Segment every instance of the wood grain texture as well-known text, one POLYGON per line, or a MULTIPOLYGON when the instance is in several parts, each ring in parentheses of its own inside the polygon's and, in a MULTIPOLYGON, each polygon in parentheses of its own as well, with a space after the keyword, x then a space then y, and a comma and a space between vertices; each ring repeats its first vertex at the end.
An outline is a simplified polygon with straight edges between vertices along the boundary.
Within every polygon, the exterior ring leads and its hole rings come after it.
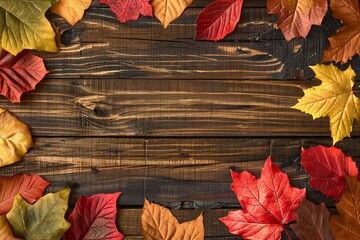
MULTIPOLYGON (((308 178, 300 168, 298 155, 302 146, 307 147, 322 144, 330 146, 332 142, 329 138, 324 139, 266 138, 168 138, 149 138, 145 139, 135 138, 35 138, 35 147, 26 156, 24 161, 0 169, 0 175, 9 176, 18 173, 32 173, 41 175, 52 183, 46 191, 55 192, 67 186, 74 188, 69 203, 73 205, 80 196, 119 191, 124 192, 118 203, 123 206, 142 206, 145 197, 152 201, 174 208, 189 208, 208 209, 224 207, 239 207, 239 203, 230 189, 231 180, 229 170, 241 171, 245 169, 258 176, 267 157, 271 155, 275 163, 280 165, 282 171, 287 173, 293 185, 301 188, 308 187, 308 197, 315 202, 323 201, 325 197, 307 186, 308 178)), ((356 162, 360 162, 360 138, 352 138, 338 145, 348 155, 352 156, 356 162)))

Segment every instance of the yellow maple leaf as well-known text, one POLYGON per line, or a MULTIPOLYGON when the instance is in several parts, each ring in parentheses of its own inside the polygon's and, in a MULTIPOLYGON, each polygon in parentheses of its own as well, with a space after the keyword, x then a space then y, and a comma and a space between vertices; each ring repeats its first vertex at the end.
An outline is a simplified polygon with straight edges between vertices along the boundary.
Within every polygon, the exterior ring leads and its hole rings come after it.
POLYGON ((160 21, 165 29, 166 29, 169 24, 180 16, 186 8, 187 7, 191 4, 193 0, 153 0, 152 3, 154 14, 160 21))
POLYGON ((80 20, 82 19, 85 11, 87 9, 91 6, 92 0, 59 0, 59 2, 53 6, 51 7, 51 11, 66 19, 66 20, 69 24, 74 25, 80 20))
POLYGON ((2 215, 1 217, 0 215, 0 240, 21 240, 13 236, 13 233, 11 228, 5 216, 6 215, 2 215))
POLYGON ((330 65, 325 65, 322 64, 311 67, 316 75, 315 77, 321 81, 321 85, 313 87, 304 91, 305 95, 300 99, 299 99, 297 104, 291 107, 312 115, 314 119, 327 116, 330 117, 330 125, 331 135, 333 139, 333 144, 350 135, 354 118, 360 121, 360 99, 354 95, 352 90, 354 83, 355 74, 351 66, 347 70, 343 71, 340 70, 332 64, 330 65))

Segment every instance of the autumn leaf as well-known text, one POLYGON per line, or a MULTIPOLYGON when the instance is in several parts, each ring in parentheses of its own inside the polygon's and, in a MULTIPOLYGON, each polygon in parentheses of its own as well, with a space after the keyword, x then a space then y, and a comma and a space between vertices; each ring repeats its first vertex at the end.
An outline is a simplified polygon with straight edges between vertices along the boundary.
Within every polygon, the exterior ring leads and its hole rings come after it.
POLYGON ((55 40, 55 34, 49 22, 46 18, 44 14, 52 5, 56 1, 52 0, 18 0, 16 1, 0 1, 0 17, 1 15, 0 28, 1 35, 0 42, 0 47, 14 55, 16 55, 24 49, 34 49, 40 51, 58 52, 55 40))
POLYGON ((105 4, 110 6, 111 11, 115 14, 117 18, 120 22, 124 23, 131 20, 136 20, 138 19, 140 15, 147 16, 153 16, 152 11, 152 7, 150 3, 150 0, 99 0, 100 5, 101 4, 105 4))
POLYGON ((60 240, 65 232, 70 227, 70 223, 63 218, 68 207, 68 200, 71 190, 68 188, 55 193, 49 193, 41 198, 33 205, 31 205, 24 200, 19 194, 15 197, 13 206, 10 212, 6 216, 16 236, 29 240, 49 239, 54 240, 60 240))
POLYGON ((333 16, 341 20, 345 24, 337 32, 337 33, 329 38, 329 48, 324 51, 322 62, 331 61, 346 63, 350 59, 356 54, 360 54, 360 2, 357 0, 330 0, 330 8, 331 6, 333 16))
POLYGON ((116 217, 117 209, 116 204, 118 197, 122 193, 119 192, 111 194, 98 194, 88 197, 81 197, 76 204, 74 211, 70 215, 68 220, 71 224, 71 226, 64 236, 64 240, 85 239, 109 239, 118 240, 123 239, 123 235, 118 231, 116 224, 116 217))
POLYGON ((348 177, 346 180, 346 184, 347 186, 339 202, 335 204, 339 215, 335 215, 330 217, 330 228, 333 235, 336 239, 353 240, 357 239, 358 240, 360 239, 360 183, 353 177, 348 177))
POLYGON ((28 126, 19 120, 16 116, 5 110, 0 108, 0 167, 12 164, 21 160, 25 154, 33 145, 32 138, 28 126))
POLYGON ((20 174, 16 174, 9 178, 0 177, 0 215, 4 215, 9 212, 13 204, 14 198, 18 193, 22 196, 24 200, 31 204, 38 200, 42 195, 46 188, 50 183, 41 177, 37 175, 20 174))
POLYGON ((0 240, 19 240, 18 238, 14 237, 12 230, 5 216, 6 215, 2 215, 1 217, 0 215, 0 240))
POLYGON ((290 225, 293 230, 298 237, 303 240, 332 240, 334 239, 330 231, 329 222, 330 214, 324 202, 322 204, 316 205, 305 199, 300 203, 300 207, 296 211, 297 223, 290 225))
POLYGON ((42 58, 35 56, 31 52, 26 50, 15 56, 3 50, 0 50, 0 94, 4 96, 14 103, 19 102, 22 94, 29 91, 34 90, 36 86, 44 77, 48 73, 46 69, 42 58))
POLYGON ((316 74, 316 78, 321 81, 321 85, 313 87, 304 91, 305 94, 303 98, 299 99, 297 104, 292 107, 293 108, 312 115, 314 119, 321 117, 330 117, 330 125, 331 135, 333 139, 333 144, 350 135, 354 118, 360 121, 360 103, 359 98, 354 95, 352 88, 354 83, 355 74, 350 65, 347 70, 343 71, 340 70, 333 65, 318 65, 310 67, 316 74))
POLYGON ((339 200, 346 186, 345 183, 346 176, 358 176, 358 170, 355 163, 351 157, 347 157, 341 150, 334 147, 333 146, 329 148, 322 146, 318 146, 316 147, 312 147, 308 149, 302 149, 301 158, 301 164, 305 170, 311 177, 309 184, 317 190, 322 192, 328 196, 334 198, 335 200, 339 200))
POLYGON ((152 0, 152 5, 154 13, 154 14, 159 20, 162 24, 165 30, 167 28, 169 24, 180 16, 187 7, 191 5, 193 0, 152 0))
POLYGON ((172 214, 168 209, 157 204, 151 203, 145 198, 144 206, 141 218, 142 226, 143 238, 146 240, 204 240, 204 231, 203 218, 202 214, 194 220, 188 221, 180 224, 176 218, 172 214))
POLYGON ((280 239, 281 233, 285 228, 284 225, 296 219, 295 211, 298 207, 302 199, 304 199, 306 194, 305 189, 299 189, 291 186, 289 182, 288 176, 280 171, 279 167, 273 164, 270 157, 266 160, 259 179, 246 171, 239 173, 231 171, 233 181, 231 188, 235 193, 243 209, 236 211, 230 211, 228 216, 219 219, 228 227, 230 232, 234 234, 239 235, 246 239, 254 239, 258 240, 263 239, 280 239))
POLYGON ((314 1, 304 0, 267 0, 267 14, 278 14, 279 16, 277 25, 281 30, 286 40, 289 41, 294 38, 302 37, 306 38, 313 24, 314 25, 321 25, 322 20, 326 13, 328 9, 328 4, 327 0, 318 0, 314 1))
POLYGON ((66 19, 66 20, 69 24, 74 25, 80 20, 82 19, 85 11, 87 9, 91 6, 92 0, 59 0, 57 4, 56 4, 51 7, 51 11, 66 19))
POLYGON ((195 40, 212 40, 217 41, 222 39, 234 30, 238 21, 239 21, 242 9, 243 0, 217 0, 206 7, 199 15, 197 19, 196 33, 195 40))

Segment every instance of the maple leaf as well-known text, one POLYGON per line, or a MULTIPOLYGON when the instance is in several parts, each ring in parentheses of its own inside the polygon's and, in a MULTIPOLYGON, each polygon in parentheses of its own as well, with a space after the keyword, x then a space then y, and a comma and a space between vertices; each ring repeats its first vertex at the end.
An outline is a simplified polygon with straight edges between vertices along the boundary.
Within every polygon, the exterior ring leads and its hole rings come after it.
POLYGON ((351 157, 347 157, 340 149, 338 149, 333 146, 329 148, 322 146, 318 146, 316 147, 312 147, 308 149, 302 149, 301 158, 301 164, 305 170, 311 177, 309 184, 316 189, 322 192, 328 196, 333 198, 339 200, 342 194, 345 189, 345 182, 346 176, 358 176, 358 170, 355 163, 351 157))
POLYGON ((212 40, 217 41, 222 39, 234 30, 238 21, 239 21, 242 9, 243 0, 217 0, 206 7, 199 15, 197 19, 196 33, 195 38, 197 40, 212 40))
POLYGON ((0 108, 0 167, 12 164, 16 162, 20 161, 25 154, 33 145, 32 138, 28 126, 22 122, 14 115, 5 110, 0 108))
POLYGON ((350 59, 356 54, 360 54, 360 2, 357 0, 330 0, 330 7, 332 8, 332 12, 333 16, 341 20, 345 25, 340 28, 337 33, 329 38, 329 47, 324 52, 322 62, 331 61, 346 63, 350 59))
POLYGON ((144 206, 141 218, 143 237, 146 240, 200 240, 204 239, 204 231, 203 218, 202 214, 194 220, 188 221, 180 224, 176 218, 172 214, 168 209, 157 204, 151 203, 145 198, 144 206))
POLYGON ((48 72, 47 71, 44 64, 43 59, 34 55, 29 51, 26 50, 15 56, 3 50, 0 50, 0 94, 4 95, 7 98, 12 102, 20 102, 21 95, 24 93, 35 89, 36 85, 41 81, 48 72))
POLYGON ((285 228, 284 225, 296 219, 295 211, 306 194, 305 189, 299 189, 291 186, 288 178, 286 174, 281 172, 278 166, 273 165, 270 156, 266 161, 263 169, 262 169, 260 178, 258 179, 247 171, 239 173, 231 171, 233 181, 231 188, 235 193, 243 209, 244 210, 230 211, 228 215, 219 219, 229 228, 230 233, 243 236, 243 238, 260 240, 261 239, 280 239, 281 233, 285 228))
POLYGON ((140 14, 144 16, 153 16, 152 11, 152 7, 150 3, 150 0, 99 0, 99 3, 109 5, 111 10, 116 16, 119 21, 123 23, 124 23, 131 20, 136 20, 139 18, 140 14))
POLYGON ((347 186, 339 202, 335 204, 336 208, 340 215, 330 216, 330 228, 333 235, 336 239, 347 239, 351 240, 360 239, 360 183, 353 177, 348 177, 346 180, 346 184, 347 186))
POLYGON ((123 235, 117 230, 116 221, 116 215, 117 209, 116 204, 118 197, 122 193, 118 192, 111 194, 98 194, 88 197, 80 197, 76 205, 74 210, 69 217, 68 220, 71 224, 71 228, 65 233, 64 238, 65 240, 84 239, 114 239, 112 240, 119 239, 117 240, 123 239, 123 235))
POLYGON ((326 13, 328 8, 328 4, 327 0, 317 0, 313 1, 305 0, 267 0, 267 14, 278 14, 279 16, 277 25, 281 30, 286 40, 289 41, 294 38, 301 37, 305 38, 308 34, 310 30, 312 25, 321 25, 322 20, 326 13))
POLYGON ((311 240, 311 239, 318 240, 332 240, 334 239, 330 232, 329 221, 330 214, 324 202, 322 204, 316 205, 305 199, 300 203, 300 207, 296 210, 297 222, 296 224, 292 224, 290 225, 296 234, 300 239, 304 239, 311 240))
POLYGON ((333 139, 333 144, 350 135, 354 118, 360 120, 360 99, 354 95, 352 88, 354 83, 355 74, 350 65, 347 70, 341 71, 332 64, 331 65, 327 65, 319 64, 310 68, 316 73, 315 77, 321 81, 321 85, 313 87, 304 91, 305 95, 300 99, 299 99, 297 104, 291 107, 312 115, 314 119, 321 117, 330 116, 330 125, 331 135, 333 139))
POLYGON ((70 227, 70 223, 63 218, 68 207, 68 199, 71 190, 68 188, 55 193, 49 193, 41 198, 33 205, 28 204, 19 194, 15 197, 13 206, 10 212, 5 215, 10 224, 16 236, 29 240, 49 239, 54 240, 60 240, 65 231, 70 227))
POLYGON ((57 4, 56 4, 51 7, 51 11, 66 19, 66 21, 70 24, 74 26, 78 21, 82 19, 85 11, 87 9, 91 6, 92 0, 59 0, 57 4))
POLYGON ((14 237, 12 230, 5 216, 3 215, 1 216, 0 217, 0 240, 19 240, 18 238, 14 237))
POLYGON ((20 174, 16 174, 9 178, 0 177, 0 215, 3 215, 9 212, 13 204, 14 198, 18 193, 22 196, 24 200, 31 204, 38 200, 42 195, 45 189, 50 183, 41 177, 37 175, 20 174))
POLYGON ((180 16, 187 7, 191 5, 193 0, 152 0, 152 5, 154 12, 154 14, 162 24, 165 30, 167 28, 169 24, 180 16))
POLYGON ((18 0, 16 1, 0 1, 0 17, 1 15, 0 28, 1 35, 0 42, 0 47, 14 55, 16 55, 24 49, 34 49, 40 51, 58 52, 55 40, 55 34, 49 22, 44 15, 46 11, 50 8, 55 1, 53 0, 18 0))

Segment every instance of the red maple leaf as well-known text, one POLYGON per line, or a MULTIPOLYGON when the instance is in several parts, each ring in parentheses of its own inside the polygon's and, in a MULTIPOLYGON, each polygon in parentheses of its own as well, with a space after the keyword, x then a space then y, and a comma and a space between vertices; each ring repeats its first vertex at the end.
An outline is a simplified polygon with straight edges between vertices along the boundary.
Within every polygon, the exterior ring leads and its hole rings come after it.
POLYGON ((342 194, 346 187, 346 176, 358 176, 358 170, 355 163, 351 157, 347 157, 341 150, 333 146, 329 148, 322 146, 318 146, 316 147, 312 147, 308 149, 302 149, 301 160, 301 164, 305 169, 305 170, 311 177, 309 184, 316 189, 324 193, 329 197, 333 197, 334 199, 339 200, 342 194))
POLYGON ((123 235, 118 230, 116 224, 116 215, 117 211, 116 202, 121 193, 117 192, 112 194, 98 194, 88 197, 81 197, 76 204, 74 211, 70 215, 68 220, 71 224, 71 228, 65 233, 64 238, 65 240, 84 239, 96 239, 119 240, 123 239, 123 235))
POLYGON ((23 93, 29 91, 34 90, 36 85, 41 81, 48 72, 47 71, 44 64, 43 59, 34 55, 28 50, 23 51, 16 56, 14 56, 4 50, 0 50, 0 94, 4 95, 7 98, 12 102, 20 102, 20 98, 23 93))
POLYGON ((235 29, 236 25, 240 18, 243 2, 243 0, 218 0, 213 3, 207 6, 199 15, 197 19, 196 35, 195 38, 197 40, 212 40, 217 41, 223 39, 226 35, 230 33, 235 29))
POLYGON ((233 182, 231 188, 235 193, 243 209, 244 210, 230 211, 228 216, 219 219, 228 227, 230 232, 234 234, 241 235, 243 238, 260 240, 261 239, 280 239, 281 233, 285 228, 284 225, 292 221, 296 220, 295 210, 299 207, 301 200, 305 198, 305 189, 300 189, 290 186, 289 180, 286 174, 281 172, 278 166, 272 164, 270 156, 266 161, 264 167, 261 172, 261 177, 258 179, 247 171, 239 173, 231 171, 233 182))
POLYGON ((150 4, 150 0, 99 0, 99 3, 109 5, 111 10, 116 16, 118 20, 122 23, 124 23, 131 20, 136 20, 139 18, 140 14, 144 16, 153 16, 152 11, 152 5, 150 4))

